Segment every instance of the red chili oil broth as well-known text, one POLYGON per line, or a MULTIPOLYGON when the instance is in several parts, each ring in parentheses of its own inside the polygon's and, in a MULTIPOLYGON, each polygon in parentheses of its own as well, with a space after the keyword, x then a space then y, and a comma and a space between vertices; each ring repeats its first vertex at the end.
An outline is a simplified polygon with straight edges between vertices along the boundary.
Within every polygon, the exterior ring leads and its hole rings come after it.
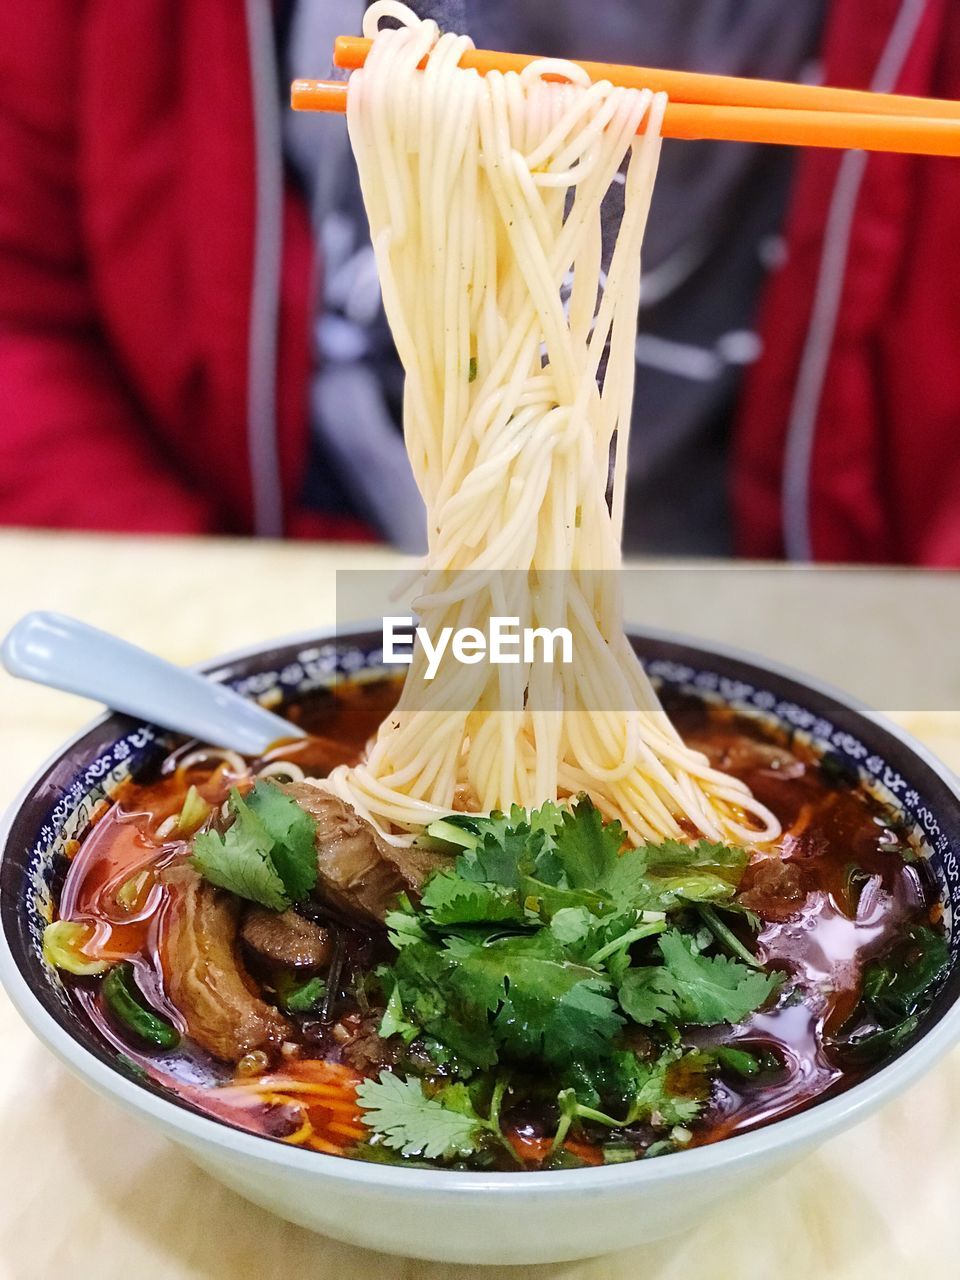
MULTIPOLYGON (((761 920, 757 957, 793 974, 803 998, 755 1015, 719 1037, 716 1029, 694 1029, 688 1041, 703 1047, 734 1044, 779 1065, 735 1086, 727 1076, 713 1082, 710 1105, 692 1126, 692 1145, 702 1145, 786 1116, 856 1083, 867 1069, 839 1065, 825 1046, 825 1037, 843 1023, 859 1000, 863 967, 912 923, 936 920, 940 907, 933 881, 889 810, 843 774, 826 766, 813 751, 765 723, 685 695, 669 694, 665 704, 685 740, 748 785, 784 824, 778 850, 790 872, 793 899, 765 898, 762 858, 749 866, 741 888, 761 920), (849 899, 849 868, 859 867, 867 884, 857 903, 849 899)), ((86 835, 68 869, 60 898, 60 915, 93 924, 97 955, 134 963, 138 981, 155 1006, 184 1032, 184 1022, 165 994, 157 944, 164 893, 155 883, 135 913, 124 912, 114 896, 121 885, 143 869, 156 870, 184 855, 184 841, 155 834, 166 817, 179 812, 191 784, 211 806, 223 803, 237 778, 219 760, 178 767, 198 746, 181 742, 149 780, 130 782, 86 835)), ((251 1090, 216 1088, 234 1081, 234 1072, 185 1039, 175 1052, 147 1052, 117 1026, 104 1009, 96 981, 68 978, 69 988, 99 1032, 141 1070, 201 1110, 252 1132, 294 1141, 309 1116, 317 1150, 344 1151, 363 1130, 344 1108, 361 1074, 345 1064, 335 1039, 316 1033, 302 1047, 302 1059, 281 1061, 267 1080, 310 1081, 309 1106, 264 1105, 251 1090)), ((281 759, 297 762, 308 776, 322 776, 337 764, 356 761, 399 695, 399 680, 341 684, 286 708, 286 714, 308 731, 309 738, 275 748, 252 768, 281 759)), ((545 1153, 551 1126, 537 1116, 507 1115, 508 1135, 527 1167, 534 1168, 545 1153)), ((598 1162, 600 1148, 582 1140, 567 1146, 588 1163, 598 1162)), ((353 939, 362 956, 364 938, 353 939)))

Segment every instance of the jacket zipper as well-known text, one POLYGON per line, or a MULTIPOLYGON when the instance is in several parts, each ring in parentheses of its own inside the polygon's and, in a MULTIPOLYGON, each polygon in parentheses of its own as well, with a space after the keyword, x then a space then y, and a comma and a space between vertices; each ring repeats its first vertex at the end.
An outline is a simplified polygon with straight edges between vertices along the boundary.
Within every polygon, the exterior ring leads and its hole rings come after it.
POLYGON ((251 481, 254 533, 264 537, 280 537, 283 533, 283 500, 277 436, 277 353, 282 234, 283 179, 279 88, 270 0, 245 0, 254 126, 255 174, 255 235, 248 346, 247 447, 251 481))

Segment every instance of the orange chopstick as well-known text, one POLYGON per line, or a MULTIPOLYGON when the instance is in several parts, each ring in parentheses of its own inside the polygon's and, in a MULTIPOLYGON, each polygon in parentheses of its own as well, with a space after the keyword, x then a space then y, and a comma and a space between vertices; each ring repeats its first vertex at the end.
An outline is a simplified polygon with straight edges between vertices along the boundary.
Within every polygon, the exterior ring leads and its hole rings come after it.
MULTIPOLYGON (((899 115, 845 110, 824 110, 670 101, 666 108, 662 131, 667 138, 720 140, 948 156, 960 156, 960 103, 945 104, 958 110, 954 117, 926 117, 914 114, 899 115)), ((296 111, 345 112, 349 85, 342 81, 297 80, 292 85, 291 104, 296 111)), ((741 85, 777 82, 736 81, 741 85)), ((784 86, 788 89, 806 89, 810 86, 784 86)), ((867 99, 884 95, 856 95, 867 99)), ((909 103, 925 101, 921 99, 906 99, 909 103)), ((835 90, 830 92, 849 93, 856 91, 835 90)))
MULTIPOLYGON (((617 85, 665 91, 670 99, 663 127, 664 137, 724 140, 953 156, 960 155, 960 102, 661 69, 579 61, 592 80, 607 80, 617 85)), ((346 85, 341 82, 299 80, 292 87, 292 106, 298 110, 345 111, 346 85)), ((485 74, 488 70, 520 71, 538 57, 487 50, 467 50, 459 64, 485 74)), ((362 37, 341 36, 335 41, 334 64, 347 70, 363 66, 372 42, 362 37)))
MULTIPOLYGON (((774 108, 817 111, 835 111, 873 115, 920 116, 939 119, 960 119, 960 101, 874 93, 867 91, 809 85, 570 59, 585 70, 593 81, 605 80, 620 86, 666 92, 673 103, 774 108)), ((466 51, 460 60, 460 67, 476 69, 483 74, 492 69, 519 72, 540 56, 474 49, 466 51)), ((336 67, 351 70, 364 66, 372 41, 363 37, 339 36, 335 41, 333 62, 336 67)))

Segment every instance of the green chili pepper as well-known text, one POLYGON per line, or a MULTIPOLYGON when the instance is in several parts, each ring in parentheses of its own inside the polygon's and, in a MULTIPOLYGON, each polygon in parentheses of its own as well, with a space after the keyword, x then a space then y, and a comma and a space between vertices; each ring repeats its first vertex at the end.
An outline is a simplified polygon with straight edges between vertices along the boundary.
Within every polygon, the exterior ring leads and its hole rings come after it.
POLYGON ((174 1049, 180 1042, 180 1034, 168 1021, 145 1006, 143 997, 136 983, 133 966, 126 961, 114 967, 103 980, 102 989, 104 1001, 111 1012, 121 1024, 147 1043, 160 1049, 174 1049))
POLYGON ((759 1074, 762 1069, 760 1060, 754 1054, 728 1046, 721 1046, 715 1052, 720 1065, 745 1078, 750 1078, 759 1074))

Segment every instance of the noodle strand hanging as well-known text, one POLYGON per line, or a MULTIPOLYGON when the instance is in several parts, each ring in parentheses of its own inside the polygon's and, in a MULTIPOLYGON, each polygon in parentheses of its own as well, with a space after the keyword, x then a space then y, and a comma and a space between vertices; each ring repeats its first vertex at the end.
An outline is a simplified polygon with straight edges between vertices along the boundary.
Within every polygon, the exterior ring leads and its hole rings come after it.
POLYGON ((415 608, 431 637, 446 627, 482 626, 492 615, 520 617, 529 627, 569 628, 575 662, 468 667, 449 661, 425 684, 425 657, 418 645, 401 700, 358 766, 337 768, 324 783, 396 843, 407 842, 431 820, 456 808, 483 811, 535 806, 586 792, 606 816, 620 819, 632 840, 656 840, 696 831, 710 838, 754 843, 775 838, 780 825, 744 786, 683 745, 624 635, 618 585, 642 244, 658 163, 665 96, 589 81, 581 67, 551 59, 529 65, 521 74, 479 73, 457 66, 469 40, 440 30, 394 0, 380 0, 367 11, 363 32, 374 39, 366 64, 349 81, 348 120, 389 320, 405 371, 404 417, 407 448, 428 512, 428 568, 415 608), (604 268, 602 220, 611 186, 623 180, 623 209, 612 253, 604 268), (612 502, 606 500, 611 454, 613 461, 612 502))

